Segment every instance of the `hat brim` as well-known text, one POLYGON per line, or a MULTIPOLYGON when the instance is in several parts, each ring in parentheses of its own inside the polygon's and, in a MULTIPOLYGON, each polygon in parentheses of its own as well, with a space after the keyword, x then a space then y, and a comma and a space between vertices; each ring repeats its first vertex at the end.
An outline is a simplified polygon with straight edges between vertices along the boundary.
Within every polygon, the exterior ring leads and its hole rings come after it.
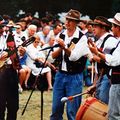
POLYGON ((67 20, 68 19, 74 20, 79 22, 81 20, 79 19, 74 18, 72 17, 66 16, 67 20))
POLYGON ((111 27, 109 26, 108 25, 96 22, 89 22, 89 24, 94 25, 100 26, 111 27))
POLYGON ((89 24, 94 25, 100 25, 100 23, 94 22, 89 22, 89 24))
POLYGON ((113 18, 109 18, 108 21, 116 25, 120 26, 120 24, 116 23, 114 19, 113 18))

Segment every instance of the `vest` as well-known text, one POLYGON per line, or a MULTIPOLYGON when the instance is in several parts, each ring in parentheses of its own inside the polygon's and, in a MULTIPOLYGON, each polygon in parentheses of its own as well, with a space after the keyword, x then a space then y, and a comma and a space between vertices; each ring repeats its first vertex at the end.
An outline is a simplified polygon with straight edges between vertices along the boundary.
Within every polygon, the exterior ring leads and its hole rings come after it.
MULTIPOLYGON (((64 57, 61 52, 61 56, 60 60, 62 61, 63 56, 67 66, 67 72, 71 74, 75 74, 83 72, 83 70, 84 70, 87 59, 88 58, 84 56, 79 59, 76 61, 70 61, 67 55, 65 53, 64 57)), ((79 31, 79 37, 77 38, 73 38, 68 46, 69 47, 72 43, 73 41, 74 44, 78 44, 77 43, 83 35, 83 33, 79 31)), ((64 40, 65 39, 65 35, 61 33, 60 36, 60 38, 64 40)), ((61 67, 62 63, 60 63, 60 69, 61 71, 61 67)))
MULTIPOLYGON (((111 84, 120 84, 120 65, 112 67, 112 73, 111 80, 111 84)), ((116 47, 117 48, 120 43, 120 41, 119 41, 116 47)))
MULTIPOLYGON (((100 63, 97 63, 98 75, 100 74, 101 69, 105 69, 104 70, 103 74, 107 74, 108 78, 110 78, 109 72, 111 68, 110 66, 106 65, 105 61, 101 60, 100 63)), ((109 37, 112 37, 112 35, 110 34, 106 36, 103 41, 102 46, 101 44, 100 49, 101 53, 104 47, 104 45, 106 41, 109 37)), ((112 54, 115 48, 111 49, 111 50, 106 52, 106 53, 111 54, 112 54)))

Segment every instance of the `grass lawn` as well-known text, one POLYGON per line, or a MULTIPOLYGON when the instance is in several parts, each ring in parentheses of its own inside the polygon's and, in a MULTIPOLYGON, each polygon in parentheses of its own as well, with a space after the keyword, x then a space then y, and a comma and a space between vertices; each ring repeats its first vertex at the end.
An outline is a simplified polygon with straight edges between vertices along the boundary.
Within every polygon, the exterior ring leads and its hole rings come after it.
MULTIPOLYGON (((41 120, 41 92, 39 90, 35 90, 32 95, 25 111, 23 115, 22 116, 22 112, 25 106, 29 96, 31 92, 30 90, 28 91, 24 91, 22 92, 24 93, 20 94, 19 99, 19 108, 18 113, 17 120, 41 120)), ((52 91, 46 92, 46 90, 43 94, 43 98, 44 102, 43 107, 43 120, 49 120, 50 114, 51 114, 52 98, 52 91)), ((67 120, 66 113, 64 113, 64 120, 67 120)), ((83 99, 85 96, 84 94, 83 99)))

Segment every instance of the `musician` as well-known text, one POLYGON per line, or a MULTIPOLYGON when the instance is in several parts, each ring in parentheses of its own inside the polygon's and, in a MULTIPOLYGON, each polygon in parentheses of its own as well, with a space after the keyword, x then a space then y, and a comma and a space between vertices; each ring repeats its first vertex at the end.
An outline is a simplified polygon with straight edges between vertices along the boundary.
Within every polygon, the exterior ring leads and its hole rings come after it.
POLYGON ((109 65, 110 66, 114 66, 112 67, 112 71, 111 84, 110 91, 109 96, 110 94, 109 101, 109 105, 108 109, 109 107, 108 118, 110 120, 119 120, 120 118, 120 106, 119 108, 120 102, 120 93, 119 95, 120 87, 120 13, 116 13, 114 17, 115 18, 109 19, 108 19, 112 24, 112 31, 114 35, 118 40, 119 41, 112 54, 108 54, 99 52, 94 44, 93 46, 90 46, 90 48, 92 51, 93 52, 97 55, 99 55, 99 57, 103 60, 107 62, 105 63, 109 65))
MULTIPOLYGON (((61 102, 61 98, 64 97, 66 97, 77 94, 82 92, 83 74, 84 66, 85 68, 86 59, 85 55, 90 54, 91 56, 91 52, 89 50, 87 43, 87 37, 84 35, 83 34, 77 26, 80 20, 80 12, 76 10, 72 10, 72 9, 67 13, 66 18, 66 23, 65 21, 66 29, 62 34, 61 32, 60 37, 57 42, 60 46, 60 48, 59 48, 52 53, 53 58, 55 58, 59 56, 60 54, 60 65, 59 70, 56 74, 55 76, 55 80, 53 88, 53 98, 52 109, 52 113, 50 117, 50 120, 62 120, 63 118, 64 107, 64 103, 61 102)), ((67 103, 67 109, 66 107, 67 113, 67 118, 70 120, 75 120, 75 116, 79 107, 81 103, 81 96, 79 96, 71 102, 69 100, 67 103)))
POLYGON ((1 49, 0 56, 0 62, 1 64, 4 63, 0 68, 0 120, 5 120, 5 112, 7 109, 7 115, 6 120, 16 120, 17 118, 17 113, 19 106, 18 88, 18 77, 17 72, 15 68, 15 66, 13 66, 11 59, 8 57, 9 53, 9 51, 3 51, 7 48, 7 44, 8 38, 5 38, 7 37, 3 35, 4 29, 3 31, 3 27, 4 26, 0 25, 0 51, 1 49))
MULTIPOLYGON (((112 51, 115 47, 117 45, 118 41, 115 37, 112 36, 110 32, 111 26, 110 22, 105 17, 101 16, 97 16, 94 21, 94 22, 90 23, 93 25, 93 32, 96 38, 98 39, 95 44, 96 44, 97 48, 104 53, 108 53, 108 54, 112 53, 112 51)), ((96 62, 95 63, 95 78, 93 86, 87 89, 90 90, 92 88, 96 87, 95 96, 98 99, 107 104, 108 104, 109 98, 109 90, 111 85, 110 80, 110 70, 106 64, 102 61, 100 60, 99 56, 94 55, 94 57, 93 57, 96 62)))

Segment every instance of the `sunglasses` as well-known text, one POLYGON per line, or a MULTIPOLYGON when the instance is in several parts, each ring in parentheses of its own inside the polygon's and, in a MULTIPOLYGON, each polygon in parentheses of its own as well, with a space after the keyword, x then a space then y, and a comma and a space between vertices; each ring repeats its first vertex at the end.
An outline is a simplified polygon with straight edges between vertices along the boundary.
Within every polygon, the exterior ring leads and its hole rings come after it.
POLYGON ((35 43, 39 43, 39 41, 34 41, 35 43))

